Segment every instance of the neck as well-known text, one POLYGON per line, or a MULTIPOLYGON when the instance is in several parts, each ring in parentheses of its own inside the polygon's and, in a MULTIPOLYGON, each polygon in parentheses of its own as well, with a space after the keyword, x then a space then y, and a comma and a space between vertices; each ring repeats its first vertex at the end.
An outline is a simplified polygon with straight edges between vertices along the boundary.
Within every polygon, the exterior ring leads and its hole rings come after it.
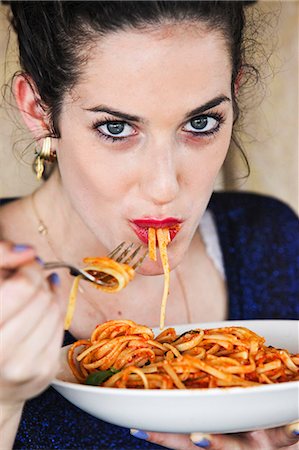
POLYGON ((71 261, 75 264, 81 264, 84 257, 97 254, 105 254, 109 251, 97 239, 78 214, 71 202, 62 184, 58 170, 56 170, 40 189, 35 192, 31 198, 35 212, 36 229, 43 225, 45 230, 40 229, 39 231, 48 249, 45 251, 47 258, 71 261), (51 201, 49 205, 49 198, 51 201))

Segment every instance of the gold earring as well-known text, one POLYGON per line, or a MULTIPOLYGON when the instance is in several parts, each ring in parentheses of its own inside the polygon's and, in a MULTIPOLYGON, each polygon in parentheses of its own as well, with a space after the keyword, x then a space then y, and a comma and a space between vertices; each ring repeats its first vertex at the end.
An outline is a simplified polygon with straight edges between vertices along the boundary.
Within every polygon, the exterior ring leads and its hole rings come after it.
POLYGON ((45 167, 44 163, 47 162, 53 162, 56 158, 56 152, 53 150, 51 150, 51 139, 50 137, 46 137, 43 142, 42 148, 40 151, 36 151, 36 156, 34 164, 36 175, 38 180, 40 180, 44 171, 45 167))

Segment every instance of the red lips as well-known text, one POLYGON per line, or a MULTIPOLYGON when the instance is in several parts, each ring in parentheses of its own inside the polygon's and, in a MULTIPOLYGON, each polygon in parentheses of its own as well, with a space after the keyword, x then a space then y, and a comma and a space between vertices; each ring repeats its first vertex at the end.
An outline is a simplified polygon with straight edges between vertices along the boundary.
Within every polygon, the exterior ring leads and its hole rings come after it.
POLYGON ((135 233, 140 240, 146 244, 148 244, 148 228, 168 228, 169 230, 171 242, 181 228, 181 221, 177 219, 170 217, 171 218, 159 219, 149 218, 139 219, 133 220, 130 222, 135 233))

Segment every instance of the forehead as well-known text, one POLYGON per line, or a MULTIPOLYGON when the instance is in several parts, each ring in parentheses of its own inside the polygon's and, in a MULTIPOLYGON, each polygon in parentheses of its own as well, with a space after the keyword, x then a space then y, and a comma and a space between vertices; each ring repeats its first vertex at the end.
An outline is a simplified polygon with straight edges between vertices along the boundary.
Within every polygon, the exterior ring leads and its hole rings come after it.
POLYGON ((89 53, 88 58, 75 89, 78 101, 84 104, 92 102, 106 103, 127 110, 128 103, 134 110, 134 105, 140 109, 140 99, 143 98, 145 102, 151 101, 154 106, 158 100, 161 108, 178 97, 190 107, 190 101, 195 103, 209 101, 213 96, 221 94, 230 95, 231 75, 231 63, 226 41, 220 31, 210 31, 202 24, 192 24, 166 24, 140 30, 133 29, 111 33, 95 42, 89 53))

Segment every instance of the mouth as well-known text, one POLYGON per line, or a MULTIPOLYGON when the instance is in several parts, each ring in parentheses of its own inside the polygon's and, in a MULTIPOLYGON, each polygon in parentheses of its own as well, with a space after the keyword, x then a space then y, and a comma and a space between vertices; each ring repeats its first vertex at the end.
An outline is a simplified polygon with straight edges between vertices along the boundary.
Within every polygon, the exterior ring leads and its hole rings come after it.
POLYGON ((170 218, 160 219, 150 218, 138 219, 130 221, 133 230, 137 236, 143 243, 148 244, 148 232, 149 228, 161 229, 165 228, 169 229, 170 241, 172 241, 180 230, 182 225, 182 221, 171 217, 170 218))

